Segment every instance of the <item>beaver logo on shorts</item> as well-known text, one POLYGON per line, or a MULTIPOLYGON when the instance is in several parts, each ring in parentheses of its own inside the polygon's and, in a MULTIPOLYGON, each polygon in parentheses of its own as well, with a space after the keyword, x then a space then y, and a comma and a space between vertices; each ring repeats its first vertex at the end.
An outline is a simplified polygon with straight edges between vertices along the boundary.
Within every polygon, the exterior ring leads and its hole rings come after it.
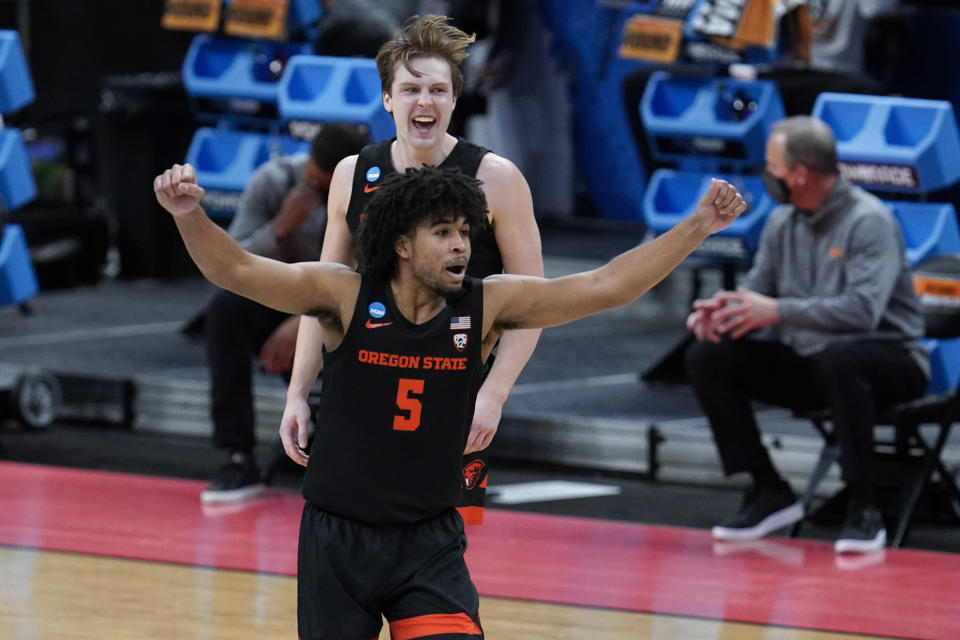
POLYGON ((463 485, 466 490, 471 490, 481 485, 486 473, 486 464, 481 460, 474 460, 465 466, 462 471, 463 475, 463 485))

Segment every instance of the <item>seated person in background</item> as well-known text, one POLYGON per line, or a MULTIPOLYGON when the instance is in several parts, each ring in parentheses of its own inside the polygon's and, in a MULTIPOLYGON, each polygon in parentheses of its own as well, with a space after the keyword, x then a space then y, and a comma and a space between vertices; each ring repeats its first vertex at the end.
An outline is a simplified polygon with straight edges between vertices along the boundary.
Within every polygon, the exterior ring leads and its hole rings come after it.
MULTIPOLYGON (((214 446, 228 451, 228 461, 201 496, 203 502, 219 502, 240 500, 261 494, 264 488, 253 452, 255 444, 251 354, 258 354, 262 366, 270 373, 287 373, 292 365, 299 318, 273 310, 226 291, 219 291, 208 305, 205 318, 206 352, 211 382, 211 412, 214 446)), ((312 142, 310 153, 279 157, 264 164, 253 173, 242 195, 238 209, 228 231, 242 246, 253 253, 286 262, 314 260, 319 258, 326 225, 326 201, 333 170, 342 158, 358 153, 370 138, 352 124, 332 122, 323 125, 312 142)))
POLYGON ((767 141, 764 180, 771 197, 784 204, 773 211, 764 229, 754 265, 737 291, 721 291, 709 299, 696 301, 686 323, 698 339, 686 352, 687 372, 697 398, 710 423, 725 473, 750 472, 753 482, 739 511, 712 529, 715 538, 731 540, 755 539, 802 519, 804 511, 787 482, 778 474, 763 444, 749 401, 758 400, 799 410, 830 409, 840 452, 841 474, 851 493, 845 521, 835 551, 869 552, 884 547, 887 538, 876 498, 873 457, 873 428, 878 407, 921 396, 929 380, 929 360, 920 339, 925 327, 905 256, 902 233, 891 212, 877 198, 838 176, 834 134, 823 121, 799 115, 776 123, 767 141))

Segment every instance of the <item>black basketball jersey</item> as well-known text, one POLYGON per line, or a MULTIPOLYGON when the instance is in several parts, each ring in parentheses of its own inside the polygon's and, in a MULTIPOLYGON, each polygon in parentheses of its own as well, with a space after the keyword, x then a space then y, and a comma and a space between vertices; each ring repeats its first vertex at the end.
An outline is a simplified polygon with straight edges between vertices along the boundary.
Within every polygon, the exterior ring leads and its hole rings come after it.
POLYGON ((318 410, 319 420, 303 484, 303 496, 327 512, 371 524, 411 522, 434 516, 456 506, 462 489, 462 456, 474 410, 476 390, 482 377, 482 281, 467 278, 463 288, 435 318, 421 325, 412 324, 397 311, 388 282, 376 282, 364 277, 351 321, 338 348, 324 354, 324 381, 318 410))
MULTIPOLYGON (((357 238, 357 229, 370 197, 377 188, 377 183, 387 176, 396 172, 392 162, 390 149, 395 138, 368 145, 362 149, 358 157, 354 174, 350 201, 347 210, 346 221, 353 237, 357 238)), ((478 278, 482 278, 503 272, 503 263, 493 230, 488 222, 474 235, 471 241, 471 256, 467 270, 468 275, 478 278)), ((444 168, 451 167, 459 168, 466 176, 475 177, 482 158, 489 150, 459 138, 456 145, 440 165, 444 168)))

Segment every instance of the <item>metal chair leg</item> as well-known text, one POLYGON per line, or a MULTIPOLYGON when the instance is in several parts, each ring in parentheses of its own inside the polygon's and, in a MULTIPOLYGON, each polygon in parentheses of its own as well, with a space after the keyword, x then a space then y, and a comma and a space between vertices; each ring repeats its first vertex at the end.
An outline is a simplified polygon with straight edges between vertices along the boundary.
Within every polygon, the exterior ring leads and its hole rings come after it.
POLYGON ((809 478, 802 500, 804 514, 804 518, 796 522, 792 527, 790 533, 791 538, 799 535, 804 520, 810 513, 810 509, 812 504, 818 487, 827 474, 834 463, 838 462, 840 454, 839 445, 835 443, 826 443, 823 448, 816 464, 809 478))

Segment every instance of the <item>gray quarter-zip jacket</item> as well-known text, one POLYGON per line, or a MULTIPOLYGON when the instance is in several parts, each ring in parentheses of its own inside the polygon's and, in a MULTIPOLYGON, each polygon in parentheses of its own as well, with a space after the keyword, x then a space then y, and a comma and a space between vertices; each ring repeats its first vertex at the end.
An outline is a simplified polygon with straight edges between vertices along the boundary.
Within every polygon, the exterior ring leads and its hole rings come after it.
POLYGON ((842 178, 838 178, 837 184, 824 204, 815 212, 804 212, 791 205, 780 206, 773 210, 764 228, 754 264, 742 283, 746 288, 779 299, 779 338, 802 356, 812 355, 836 340, 890 339, 902 340, 929 378, 930 368, 927 352, 920 340, 924 331, 924 324, 910 269, 906 261, 902 230, 891 212, 878 198, 842 178))

